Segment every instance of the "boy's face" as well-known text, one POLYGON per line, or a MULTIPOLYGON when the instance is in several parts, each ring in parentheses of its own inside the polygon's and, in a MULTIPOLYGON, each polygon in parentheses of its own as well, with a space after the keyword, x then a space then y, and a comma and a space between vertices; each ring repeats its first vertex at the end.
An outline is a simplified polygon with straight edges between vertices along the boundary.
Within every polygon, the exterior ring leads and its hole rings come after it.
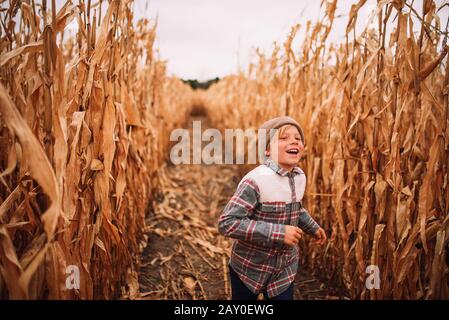
POLYGON ((266 153, 268 157, 269 156, 283 168, 289 171, 295 167, 298 163, 301 158, 304 147, 301 136, 298 130, 295 126, 288 125, 278 129, 266 153))

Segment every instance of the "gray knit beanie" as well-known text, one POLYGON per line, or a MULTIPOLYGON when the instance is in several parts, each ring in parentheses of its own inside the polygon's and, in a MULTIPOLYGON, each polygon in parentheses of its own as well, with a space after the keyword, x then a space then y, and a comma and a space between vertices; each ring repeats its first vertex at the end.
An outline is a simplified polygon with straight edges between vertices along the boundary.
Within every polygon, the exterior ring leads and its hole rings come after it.
POLYGON ((267 135, 265 149, 265 151, 270 142, 270 133, 271 129, 278 129, 283 126, 286 125, 291 125, 295 126, 298 130, 301 136, 303 144, 305 144, 304 134, 303 130, 297 121, 292 118, 288 116, 281 116, 269 120, 262 124, 263 125, 259 128, 261 129, 265 129, 267 135))

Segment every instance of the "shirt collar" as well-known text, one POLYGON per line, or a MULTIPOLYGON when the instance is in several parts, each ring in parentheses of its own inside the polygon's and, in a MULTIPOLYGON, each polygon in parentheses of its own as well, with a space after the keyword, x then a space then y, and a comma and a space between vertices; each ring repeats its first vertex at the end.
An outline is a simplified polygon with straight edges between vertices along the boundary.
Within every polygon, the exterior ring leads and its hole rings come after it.
MULTIPOLYGON (((287 176, 289 175, 289 171, 281 167, 274 161, 270 158, 268 158, 265 162, 264 164, 281 176, 287 176)), ((303 171, 298 167, 294 167, 292 171, 293 177, 294 175, 303 173, 303 171)))

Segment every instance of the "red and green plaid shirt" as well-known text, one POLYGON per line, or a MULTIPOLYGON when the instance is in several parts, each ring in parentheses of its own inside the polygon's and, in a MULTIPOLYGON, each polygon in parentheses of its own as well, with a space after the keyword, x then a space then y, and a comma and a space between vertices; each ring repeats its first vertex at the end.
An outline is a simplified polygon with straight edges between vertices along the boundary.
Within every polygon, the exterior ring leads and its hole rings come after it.
POLYGON ((228 237, 236 239, 233 245, 229 264, 249 289, 256 294, 266 291, 269 297, 274 297, 286 290, 294 280, 297 272, 299 257, 298 246, 288 246, 283 243, 286 225, 297 226, 309 234, 315 234, 319 226, 301 204, 305 186, 305 174, 300 168, 296 167, 290 172, 280 167, 269 158, 265 163, 248 173, 239 184, 237 190, 224 209, 219 219, 218 227, 221 234, 228 237))

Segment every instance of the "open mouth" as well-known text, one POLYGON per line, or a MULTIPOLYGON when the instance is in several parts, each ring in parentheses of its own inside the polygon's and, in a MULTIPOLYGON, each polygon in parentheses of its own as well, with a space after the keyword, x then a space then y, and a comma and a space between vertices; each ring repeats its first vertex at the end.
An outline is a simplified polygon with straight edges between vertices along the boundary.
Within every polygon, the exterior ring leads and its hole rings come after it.
POLYGON ((286 151, 288 154, 296 155, 299 154, 299 149, 297 148, 293 148, 286 151))

